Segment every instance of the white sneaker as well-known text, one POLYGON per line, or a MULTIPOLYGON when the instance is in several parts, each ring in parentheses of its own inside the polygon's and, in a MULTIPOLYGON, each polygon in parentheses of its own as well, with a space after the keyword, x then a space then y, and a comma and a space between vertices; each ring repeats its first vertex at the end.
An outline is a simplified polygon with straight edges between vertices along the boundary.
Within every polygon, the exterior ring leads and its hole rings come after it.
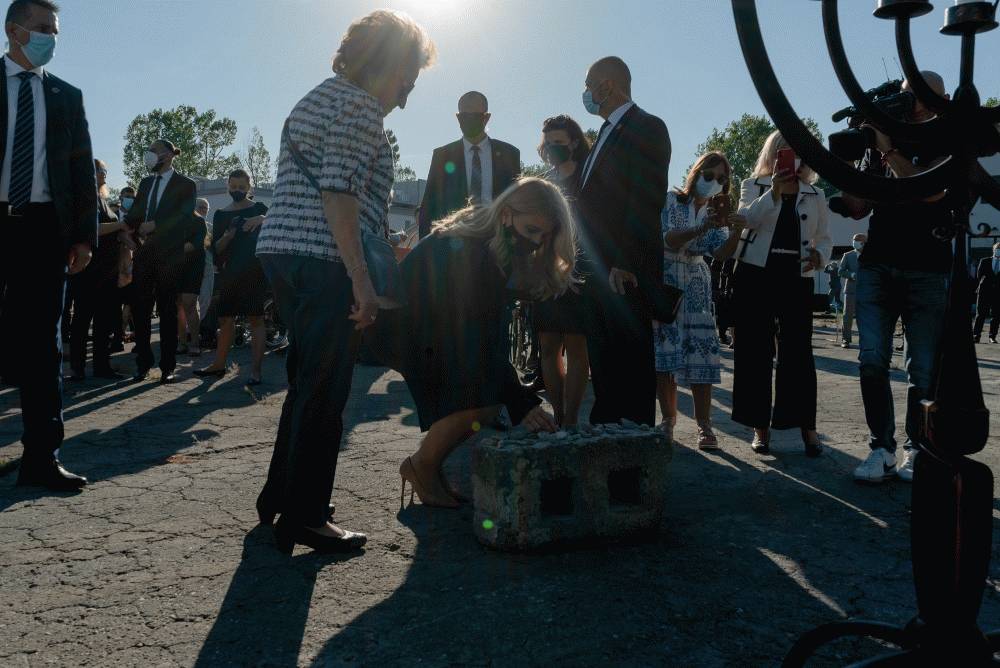
POLYGON ((898 469, 897 474, 900 479, 906 482, 912 482, 914 473, 914 464, 918 451, 915 449, 904 449, 903 459, 901 464, 898 469))
POLYGON ((866 460, 855 469, 853 475, 857 482, 880 483, 896 475, 896 461, 895 454, 881 448, 871 451, 866 460))

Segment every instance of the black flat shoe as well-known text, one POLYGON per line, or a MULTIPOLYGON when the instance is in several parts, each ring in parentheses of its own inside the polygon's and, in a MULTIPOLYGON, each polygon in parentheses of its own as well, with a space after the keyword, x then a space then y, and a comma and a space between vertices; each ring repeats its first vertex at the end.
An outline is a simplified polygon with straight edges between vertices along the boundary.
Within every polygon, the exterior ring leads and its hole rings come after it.
POLYGON ((204 378, 209 377, 222 378, 226 373, 226 369, 198 369, 193 371, 194 375, 204 378))
POLYGON ((815 458, 821 456, 823 452, 823 448, 818 439, 814 442, 810 442, 807 437, 805 430, 802 430, 802 437, 806 456, 815 458))
POLYGON ((367 543, 367 535, 344 530, 344 536, 336 537, 321 535, 303 526, 293 526, 280 520, 275 527, 275 535, 276 547, 280 552, 291 555, 296 544, 307 546, 321 554, 334 554, 352 552, 358 550, 367 543))
POLYGON ((93 375, 96 378, 118 380, 124 379, 126 376, 118 372, 113 369, 103 370, 95 371, 93 375))
POLYGON ((252 387, 262 385, 263 381, 260 379, 249 378, 245 384, 248 387, 252 387))
POLYGON ((149 373, 149 369, 143 370, 138 370, 135 375, 132 376, 132 382, 141 382, 147 380, 149 373))
MULTIPOLYGON (((273 525, 275 518, 279 513, 268 509, 264 509, 259 498, 256 505, 260 525, 267 526, 273 525)), ((334 504, 329 504, 329 521, 333 520, 336 508, 334 504)))
POLYGON ((760 438, 755 431, 751 446, 754 453, 761 454, 770 454, 769 442, 770 434, 768 434, 766 440, 760 438))
POLYGON ((84 373, 74 373, 67 379, 73 382, 81 382, 87 379, 84 373))
POLYGON ((33 464, 22 461, 17 481, 17 486, 36 486, 48 488, 53 491, 66 492, 78 491, 89 483, 85 477, 74 474, 62 467, 58 460, 53 459, 49 462, 41 464, 33 464))
POLYGON ((179 380, 177 376, 174 372, 170 372, 162 375, 159 381, 160 385, 174 384, 179 380))

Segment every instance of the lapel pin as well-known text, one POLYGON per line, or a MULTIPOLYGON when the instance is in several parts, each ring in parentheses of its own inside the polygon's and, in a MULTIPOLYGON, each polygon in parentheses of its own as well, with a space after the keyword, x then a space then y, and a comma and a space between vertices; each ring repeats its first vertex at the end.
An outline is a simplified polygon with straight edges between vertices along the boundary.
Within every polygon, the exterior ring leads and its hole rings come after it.
POLYGON ((57 94, 61 92, 59 88, 57 87, 52 87, 51 90, 52 93, 57 94))

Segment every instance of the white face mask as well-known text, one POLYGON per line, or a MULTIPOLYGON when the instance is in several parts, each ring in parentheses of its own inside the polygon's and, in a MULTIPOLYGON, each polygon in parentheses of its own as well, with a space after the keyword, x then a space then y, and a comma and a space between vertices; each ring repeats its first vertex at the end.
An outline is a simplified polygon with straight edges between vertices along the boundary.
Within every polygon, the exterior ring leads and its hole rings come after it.
POLYGON ((852 244, 855 250, 859 251, 860 252, 863 248, 863 242, 859 241, 853 241, 852 244))
POLYGON ((703 176, 696 181, 695 188, 697 196, 703 199, 708 199, 717 195, 723 191, 723 185, 714 179, 708 179, 703 176))
POLYGON ((802 163, 802 162, 800 158, 795 158, 794 165, 795 163, 795 169, 797 173, 800 168, 802 163))
POLYGON ((157 167, 160 161, 159 155, 152 151, 147 151, 144 155, 144 163, 148 170, 152 170, 157 167))

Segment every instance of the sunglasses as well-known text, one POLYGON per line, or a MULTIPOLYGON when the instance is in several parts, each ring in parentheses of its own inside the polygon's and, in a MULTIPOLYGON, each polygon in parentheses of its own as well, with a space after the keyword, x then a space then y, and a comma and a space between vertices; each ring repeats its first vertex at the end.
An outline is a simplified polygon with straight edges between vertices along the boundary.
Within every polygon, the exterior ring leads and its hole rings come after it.
POLYGON ((713 180, 722 185, 725 185, 729 180, 729 175, 725 173, 722 174, 717 177, 714 176, 714 168, 705 168, 700 171, 700 176, 706 180, 713 180))

